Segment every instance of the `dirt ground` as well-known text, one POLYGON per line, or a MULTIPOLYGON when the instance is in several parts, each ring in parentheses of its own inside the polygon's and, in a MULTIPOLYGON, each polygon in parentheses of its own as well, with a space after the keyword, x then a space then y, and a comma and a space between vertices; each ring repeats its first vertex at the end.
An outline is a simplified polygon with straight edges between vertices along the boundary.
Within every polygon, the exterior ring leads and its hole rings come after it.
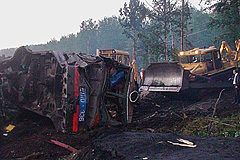
MULTIPOLYGON (((162 95, 149 94, 138 102, 138 107, 134 109, 134 113, 133 123, 126 126, 110 127, 104 126, 89 130, 82 131, 77 134, 65 134, 56 132, 52 124, 48 120, 35 116, 29 117, 25 115, 14 116, 10 121, 4 121, 0 119, 1 130, 0 139, 0 159, 240 159, 240 139, 238 136, 232 137, 209 137, 191 136, 182 134, 181 130, 196 117, 212 117, 215 105, 217 107, 215 117, 226 117, 230 116, 234 113, 239 113, 240 106, 232 104, 233 100, 233 90, 226 90, 223 93, 217 105, 216 102, 219 96, 219 91, 213 92, 200 100, 193 100, 177 98, 167 98, 162 95), (51 143, 50 140, 56 140, 71 146, 78 151, 72 152, 66 149, 51 143), (11 124, 16 126, 12 131, 6 134, 5 127, 11 124), (181 139, 185 140, 183 143, 181 139)), ((239 128, 240 123, 238 118, 238 124, 237 128, 239 128)))

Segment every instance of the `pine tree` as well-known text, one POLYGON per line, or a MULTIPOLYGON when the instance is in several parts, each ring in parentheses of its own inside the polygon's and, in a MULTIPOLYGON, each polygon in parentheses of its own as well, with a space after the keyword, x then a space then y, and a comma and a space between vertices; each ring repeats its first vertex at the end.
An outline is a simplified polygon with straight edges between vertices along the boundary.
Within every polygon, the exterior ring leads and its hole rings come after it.
POLYGON ((123 8, 120 9, 120 16, 119 21, 122 26, 124 29, 124 34, 126 34, 126 36, 132 40, 133 44, 133 58, 136 59, 136 51, 138 40, 138 33, 143 30, 143 25, 146 18, 147 11, 144 5, 144 3, 140 3, 140 0, 130 0, 129 5, 126 4, 128 3, 125 3, 123 8))
POLYGON ((209 27, 212 28, 216 28, 221 29, 222 33, 220 37, 218 37, 222 40, 225 40, 232 43, 232 45, 234 41, 240 38, 240 1, 238 0, 221 0, 217 2, 215 2, 211 0, 206 0, 202 2, 207 5, 205 8, 205 10, 207 10, 213 13, 213 15, 210 19, 209 27))

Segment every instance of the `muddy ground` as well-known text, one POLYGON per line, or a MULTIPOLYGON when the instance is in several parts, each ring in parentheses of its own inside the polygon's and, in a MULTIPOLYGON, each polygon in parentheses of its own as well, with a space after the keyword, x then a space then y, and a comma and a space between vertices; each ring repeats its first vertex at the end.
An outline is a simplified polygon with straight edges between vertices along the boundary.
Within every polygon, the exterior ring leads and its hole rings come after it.
MULTIPOLYGON (((83 131, 77 134, 65 134, 56 132, 51 123, 45 119, 34 116, 30 118, 21 114, 13 118, 9 121, 0 120, 1 125, 0 144, 0 159, 240 159, 240 139, 238 136, 228 137, 224 137, 224 135, 218 135, 222 137, 205 137, 184 135, 182 131, 184 127, 191 122, 197 117, 211 118, 214 113, 214 117, 227 117, 239 113, 239 105, 232 104, 233 100, 233 90, 227 90, 223 92, 218 104, 216 104, 220 91, 212 92, 203 98, 197 100, 193 100, 178 98, 168 98, 162 95, 149 94, 139 101, 138 107, 134 109, 134 113, 133 123, 126 126, 110 127, 104 126, 91 130, 83 131), (77 151, 73 153, 66 149, 50 143, 51 139, 59 141, 74 147, 77 151), (6 135, 4 128, 11 123, 16 126, 13 130, 6 135), (188 141, 181 142, 181 138, 188 141), (216 105, 216 113, 213 112, 216 105)), ((211 133, 215 131, 210 129, 212 129, 214 124, 208 125, 207 126, 211 133)), ((238 129, 240 124, 238 118, 238 129)), ((198 133, 191 133, 194 135, 198 135, 198 133)))

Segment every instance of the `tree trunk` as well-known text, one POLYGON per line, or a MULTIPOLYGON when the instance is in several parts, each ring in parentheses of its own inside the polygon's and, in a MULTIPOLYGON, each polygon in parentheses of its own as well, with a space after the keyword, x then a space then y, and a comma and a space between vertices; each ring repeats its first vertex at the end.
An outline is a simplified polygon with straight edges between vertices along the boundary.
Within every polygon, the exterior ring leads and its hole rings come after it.
POLYGON ((182 0, 182 8, 181 21, 181 51, 185 50, 184 49, 183 47, 184 43, 183 45, 184 41, 183 43, 184 39, 183 41, 184 34, 183 31, 184 33, 183 29, 183 25, 184 13, 184 0, 182 0))
POLYGON ((136 60, 136 53, 135 49, 136 43, 136 35, 135 30, 133 34, 134 34, 133 37, 134 35, 133 46, 133 59, 136 60))

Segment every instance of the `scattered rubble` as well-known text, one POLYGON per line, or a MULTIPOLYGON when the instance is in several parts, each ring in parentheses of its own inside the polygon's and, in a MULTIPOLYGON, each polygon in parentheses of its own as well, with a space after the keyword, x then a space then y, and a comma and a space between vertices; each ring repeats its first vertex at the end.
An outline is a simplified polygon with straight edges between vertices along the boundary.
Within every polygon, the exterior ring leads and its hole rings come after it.
MULTIPOLYGON (((156 95, 148 94, 146 99, 140 99, 138 107, 134 107, 134 112, 133 123, 127 126, 117 127, 111 127, 105 126, 96 128, 93 130, 82 130, 78 133, 72 134, 65 134, 56 132, 51 122, 38 117, 26 118, 26 116, 21 116, 12 120, 11 123, 7 123, 1 128, 0 145, 1 145, 0 156, 1 159, 93 159, 176 159, 230 159, 237 159, 240 155, 240 142, 238 137, 223 137, 200 137, 184 135, 184 128, 190 130, 193 128, 185 128, 198 118, 205 118, 218 121, 215 117, 211 118, 219 93, 220 92, 216 92, 199 101, 194 100, 190 101, 169 99, 167 97, 159 99, 156 95), (65 148, 53 146, 48 140, 55 140, 72 147, 78 151, 73 153, 65 148), (15 125, 15 128, 11 131, 7 137, 1 136, 5 129, 9 124, 15 125), (157 103, 161 107, 156 106, 157 103)), ((216 115, 218 118, 227 117, 232 113, 239 113, 239 106, 231 104, 232 98, 233 90, 226 90, 222 95, 217 106, 216 115)), ((225 123, 231 125, 232 121, 219 121, 219 123, 225 123)), ((239 119, 235 119, 237 125, 239 130, 239 119)), ((193 123, 192 127, 200 127, 193 123)), ((218 125, 214 122, 214 127, 218 125)), ((210 120, 205 122, 209 124, 210 120)))

